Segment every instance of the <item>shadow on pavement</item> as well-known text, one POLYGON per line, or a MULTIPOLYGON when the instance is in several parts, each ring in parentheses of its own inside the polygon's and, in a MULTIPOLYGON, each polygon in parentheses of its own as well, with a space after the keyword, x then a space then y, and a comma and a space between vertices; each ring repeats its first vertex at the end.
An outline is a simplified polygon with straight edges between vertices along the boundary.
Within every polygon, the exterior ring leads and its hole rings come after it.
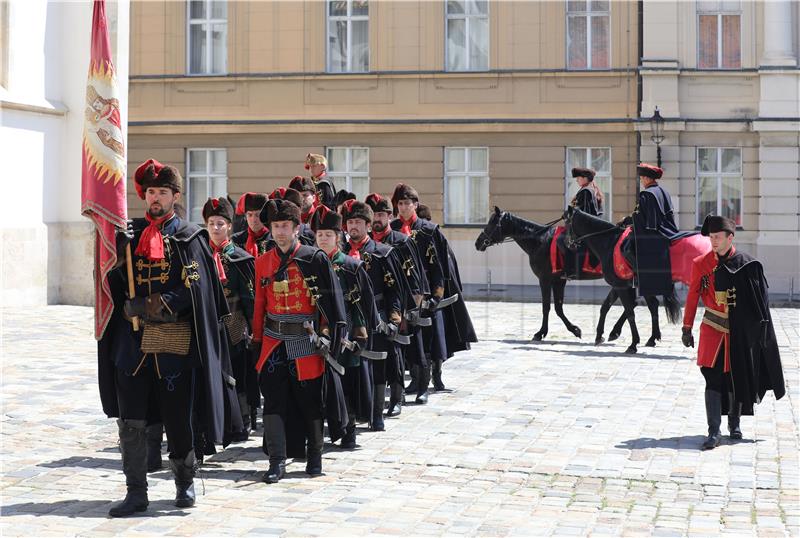
POLYGON ((552 352, 585 357, 598 358, 598 356, 617 357, 626 357, 642 359, 669 360, 696 360, 692 357, 688 357, 680 355, 674 355, 647 353, 643 353, 640 347, 639 353, 631 354, 626 354, 621 346, 618 350, 608 350, 604 351, 600 349, 596 349, 591 351, 578 351, 553 349, 552 352))
POLYGON ((74 456, 48 462, 44 462, 36 465, 41 467, 52 468, 74 467, 91 468, 104 468, 122 471, 122 465, 120 456, 114 459, 110 458, 104 458, 81 456, 74 456))
MULTIPOLYGON (((94 500, 90 501, 80 500, 65 500, 48 503, 37 503, 33 502, 8 505, 0 507, 0 517, 11 517, 21 515, 32 515, 37 517, 46 516, 59 516, 71 518, 109 518, 108 511, 113 504, 122 499, 113 500, 94 500)), ((189 516, 187 511, 176 509, 173 504, 173 500, 163 500, 151 501, 147 510, 131 517, 189 516)))
MULTIPOLYGON (((687 436, 663 438, 658 439, 645 437, 624 441, 614 447, 619 448, 633 450, 638 450, 654 448, 664 448, 676 450, 700 450, 703 442, 706 438, 705 434, 687 436)), ((724 435, 720 446, 740 444, 750 444, 759 442, 759 440, 746 439, 738 440, 732 440, 724 435)))

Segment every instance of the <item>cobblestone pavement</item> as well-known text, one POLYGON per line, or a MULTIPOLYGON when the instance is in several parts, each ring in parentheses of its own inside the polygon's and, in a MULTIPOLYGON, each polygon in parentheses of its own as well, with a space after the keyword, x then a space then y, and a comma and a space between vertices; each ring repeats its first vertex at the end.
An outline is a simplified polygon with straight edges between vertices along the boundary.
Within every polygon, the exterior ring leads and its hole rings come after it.
MULTIPOLYGON (((349 452, 326 446, 323 477, 307 479, 301 462, 289 465, 289 479, 272 486, 260 481, 267 464, 258 439, 232 446, 209 459, 198 482, 198 506, 184 511, 170 504, 175 490, 168 470, 150 474, 150 517, 107 519, 109 504, 125 495, 114 422, 102 415, 96 383, 96 361, 91 308, 56 306, 3 312, 2 383, 2 513, 0 531, 4 535, 349 535, 584 535, 653 534, 661 536, 725 534, 771 536, 800 534, 800 491, 798 425, 798 310, 774 309, 788 389, 787 397, 776 402, 770 392, 752 417, 743 417, 744 441, 731 443, 726 436, 718 450, 698 451, 705 429, 702 379, 690 351, 681 347, 678 326, 663 327, 664 341, 631 357, 622 353, 629 340, 627 328, 619 341, 594 347, 589 337, 598 314, 598 306, 568 305, 565 313, 584 330, 583 340, 571 336, 554 314, 546 342, 528 342, 539 326, 541 305, 516 303, 469 303, 481 342, 445 365, 445 381, 454 391, 432 395, 428 406, 407 406, 399 418, 386 420, 386 432, 359 434, 360 449, 349 452)), ((646 312, 642 307, 638 319, 644 341, 650 335, 646 312)))

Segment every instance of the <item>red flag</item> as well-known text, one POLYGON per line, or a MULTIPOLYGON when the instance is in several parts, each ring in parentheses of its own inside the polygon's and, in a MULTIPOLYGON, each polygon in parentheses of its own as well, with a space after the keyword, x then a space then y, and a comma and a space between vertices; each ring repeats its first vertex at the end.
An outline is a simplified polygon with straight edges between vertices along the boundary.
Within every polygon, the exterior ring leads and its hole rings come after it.
POLYGON ((96 229, 94 278, 95 282, 95 337, 100 340, 111 317, 113 306, 108 274, 117 262, 115 239, 115 228, 125 228, 127 219, 125 180, 126 163, 115 72, 112 60, 104 0, 94 0, 90 63, 87 83, 85 117, 82 150, 82 202, 81 213, 93 220, 96 229))

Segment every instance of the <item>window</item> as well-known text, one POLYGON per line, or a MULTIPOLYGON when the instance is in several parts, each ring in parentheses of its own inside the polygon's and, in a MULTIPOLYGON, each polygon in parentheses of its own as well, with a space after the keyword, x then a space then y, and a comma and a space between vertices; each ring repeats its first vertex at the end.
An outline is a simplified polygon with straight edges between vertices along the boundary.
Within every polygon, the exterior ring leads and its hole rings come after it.
POLYGON ((332 147, 327 149, 328 169, 327 173, 337 190, 343 189, 354 193, 357 199, 363 201, 369 193, 369 149, 361 147, 332 147))
POLYGON ((328 72, 365 72, 369 70, 369 23, 368 0, 328 0, 327 5, 328 9, 327 13, 328 63, 327 68, 328 72))
POLYGON ((566 33, 567 65, 569 69, 608 69, 610 65, 610 8, 608 0, 567 0, 567 26, 566 33))
POLYGON ((188 74, 224 74, 227 70, 227 0, 190 0, 188 4, 187 58, 188 74))
POLYGON ((488 147, 450 147, 445 149, 445 176, 444 181, 445 203, 445 224, 457 225, 462 224, 481 224, 485 222, 489 204, 488 147))
POLYGON ((738 227, 742 225, 742 201, 743 185, 741 148, 697 148, 697 224, 701 225, 706 215, 713 214, 728 217, 735 221, 738 227))
POLYGON ((489 27, 488 0, 446 0, 446 67, 448 71, 454 71, 487 70, 489 62, 488 56, 489 48, 489 27))
POLYGON ((187 154, 187 180, 186 191, 187 217, 192 222, 199 223, 203 221, 202 214, 202 208, 209 197, 227 196, 227 155, 225 149, 188 149, 187 154))
POLYGON ((698 30, 698 68, 715 69, 741 68, 741 7, 739 1, 697 1, 698 22, 697 26, 698 30))
POLYGON ((594 182, 603 195, 602 209, 603 213, 602 218, 608 221, 612 220, 612 186, 611 163, 611 149, 607 147, 581 148, 567 148, 565 183, 565 203, 569 204, 579 189, 576 181, 572 176, 572 167, 587 167, 596 170, 594 182))

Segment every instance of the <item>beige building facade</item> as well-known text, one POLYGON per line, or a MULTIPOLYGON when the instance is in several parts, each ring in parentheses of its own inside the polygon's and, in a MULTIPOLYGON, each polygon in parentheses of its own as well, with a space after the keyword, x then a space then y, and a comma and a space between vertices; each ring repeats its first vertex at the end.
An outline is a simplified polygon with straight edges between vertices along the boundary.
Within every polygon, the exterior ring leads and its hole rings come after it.
MULTIPOLYGON (((664 185, 670 190, 678 210, 680 229, 692 229, 710 212, 732 216, 740 227, 736 240, 740 247, 763 261, 772 293, 796 293, 800 271, 800 105, 800 71, 798 67, 800 3, 789 0, 757 2, 755 1, 643 2, 642 117, 650 117, 657 105, 665 119, 665 140, 661 143, 665 172, 664 185)), ((655 152, 648 123, 640 123, 643 159, 654 160, 655 152)))
MULTIPOLYGON (((497 246, 485 253, 476 252, 473 244, 493 205, 543 223, 560 215, 572 189, 568 171, 574 164, 598 167, 610 218, 618 219, 633 210, 636 188, 637 135, 633 126, 638 116, 637 73, 638 51, 637 4, 612 2, 358 2, 336 2, 134 3, 131 15, 130 135, 129 172, 149 156, 177 165, 189 178, 188 199, 195 219, 206 196, 228 193, 235 198, 248 191, 269 191, 301 173, 306 152, 327 153, 336 185, 363 195, 373 191, 389 195, 399 181, 414 185, 454 246, 465 282, 473 284, 535 284, 526 259, 515 245, 497 246)), ((129 186, 131 208, 142 208, 129 186)))

